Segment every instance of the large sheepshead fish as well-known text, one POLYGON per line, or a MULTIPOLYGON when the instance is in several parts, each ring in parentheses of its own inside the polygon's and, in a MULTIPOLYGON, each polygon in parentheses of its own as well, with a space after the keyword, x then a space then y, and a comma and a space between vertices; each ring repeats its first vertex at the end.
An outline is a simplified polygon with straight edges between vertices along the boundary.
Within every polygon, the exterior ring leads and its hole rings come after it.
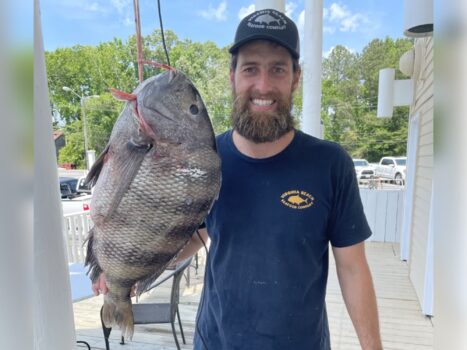
POLYGON ((108 145, 90 170, 87 181, 95 185, 91 206, 91 215, 94 225, 89 234, 86 264, 90 267, 89 274, 93 282, 97 280, 101 272, 105 273, 109 293, 104 298, 103 319, 107 328, 117 323, 126 337, 131 338, 134 330, 130 293, 132 287, 137 283, 137 294, 142 293, 164 270, 169 263, 185 245, 205 218, 218 194, 220 186, 220 160, 217 154, 213 130, 207 111, 198 91, 183 73, 176 71, 168 71, 144 81, 132 94, 114 91, 114 96, 129 101, 114 125, 108 145))

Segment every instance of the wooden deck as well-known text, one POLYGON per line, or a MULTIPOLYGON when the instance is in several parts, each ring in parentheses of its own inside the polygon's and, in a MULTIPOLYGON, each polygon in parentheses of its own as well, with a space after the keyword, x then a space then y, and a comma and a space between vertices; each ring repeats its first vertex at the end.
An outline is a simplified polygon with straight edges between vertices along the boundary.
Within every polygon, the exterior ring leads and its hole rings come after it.
MULTIPOLYGON (((379 308, 382 338, 385 350, 428 350, 433 348, 433 327, 430 319, 423 316, 414 290, 408 277, 408 268, 406 263, 399 260, 398 255, 399 249, 397 244, 387 243, 368 242, 366 246, 367 255, 375 284, 379 308)), ((332 350, 345 350, 360 349, 358 341, 341 296, 333 261, 331 257, 327 297, 327 304, 332 346, 332 350)), ((135 334, 132 341, 124 345, 119 345, 120 333, 117 329, 111 335, 110 349, 115 350, 168 350, 176 349, 170 325, 150 325, 146 326, 136 325, 135 334)), ((102 304, 102 297, 94 297, 74 304, 75 324, 77 335, 77 340, 87 341, 93 349, 105 349, 99 316, 99 311, 102 304)), ((182 345, 182 349, 192 349, 192 341, 195 328, 195 318, 202 287, 204 266, 200 266, 197 276, 194 269, 190 269, 190 286, 186 286, 186 280, 182 280, 181 302, 180 311, 187 344, 182 345)), ((170 285, 168 283, 165 287, 161 286, 157 291, 146 297, 140 302, 165 299, 169 292, 170 285)))

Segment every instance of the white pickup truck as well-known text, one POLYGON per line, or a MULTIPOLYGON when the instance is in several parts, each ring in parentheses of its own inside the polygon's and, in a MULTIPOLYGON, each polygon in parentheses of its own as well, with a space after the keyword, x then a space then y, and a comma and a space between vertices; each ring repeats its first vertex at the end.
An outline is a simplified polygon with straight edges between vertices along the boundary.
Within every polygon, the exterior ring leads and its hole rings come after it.
POLYGON ((406 157, 383 157, 375 168, 375 176, 380 178, 392 181, 398 185, 404 185, 406 177, 406 157))
POLYGON ((64 215, 77 213, 81 213, 90 210, 91 201, 92 197, 91 195, 82 195, 71 198, 66 198, 61 200, 64 215))
POLYGON ((62 198, 61 202, 62 202, 63 213, 64 215, 86 211, 90 210, 90 206, 92 195, 90 186, 84 186, 85 177, 76 178, 68 177, 60 177, 60 183, 62 198))

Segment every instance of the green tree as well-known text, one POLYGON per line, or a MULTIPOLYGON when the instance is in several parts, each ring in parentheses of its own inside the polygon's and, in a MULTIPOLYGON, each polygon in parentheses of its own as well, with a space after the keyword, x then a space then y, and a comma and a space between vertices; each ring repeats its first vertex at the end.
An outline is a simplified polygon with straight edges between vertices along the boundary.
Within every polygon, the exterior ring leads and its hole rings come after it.
MULTIPOLYGON (((113 87, 126 92, 132 92, 139 84, 135 36, 130 36, 126 42, 117 39, 94 46, 77 46, 61 49, 46 53, 50 96, 55 119, 58 121, 57 126, 64 127, 66 135, 67 145, 60 154, 60 162, 72 162, 82 167, 85 163, 84 158, 83 131, 81 127, 83 112, 79 96, 99 95, 99 98, 85 99, 84 108, 86 116, 89 149, 95 149, 97 153, 101 152, 108 140, 114 123, 123 107, 122 103, 113 99, 109 93, 109 88, 113 87), (62 90, 65 86, 71 88, 75 93, 62 90)), ((211 118, 216 134, 225 130, 231 125, 229 118, 231 102, 229 78, 229 54, 227 48, 220 49, 212 42, 199 43, 188 40, 180 41, 171 30, 165 32, 165 38, 172 66, 186 74, 193 82, 201 94, 211 118)), ((142 38, 144 59, 161 63, 167 63, 159 29, 154 32, 142 38)), ((144 65, 144 79, 160 73, 162 69, 144 65)))
POLYGON ((84 140, 84 136, 81 122, 80 120, 76 120, 67 124, 64 129, 65 134, 66 144, 60 151, 58 160, 59 164, 66 163, 73 163, 78 168, 85 168, 86 164, 85 161, 84 140))
POLYGON ((61 120, 65 123, 71 122, 80 118, 80 99, 74 94, 68 91, 64 91, 63 87, 68 87, 80 96, 99 95, 106 93, 112 87, 127 91, 133 90, 138 83, 137 76, 137 68, 131 56, 128 46, 116 38, 113 42, 102 43, 97 46, 75 46, 71 48, 65 48, 46 53, 46 58, 50 98, 53 105, 56 119, 61 120))
POLYGON ((396 68, 396 79, 404 79, 402 73, 397 70, 400 56, 412 47, 412 41, 405 39, 396 39, 386 38, 372 40, 363 50, 361 54, 352 53, 344 47, 338 45, 323 62, 322 109, 322 118, 325 128, 325 138, 342 144, 353 157, 366 158, 370 161, 378 161, 383 155, 404 155, 406 151, 407 135, 408 107, 398 107, 394 109, 393 117, 388 119, 376 119, 379 70, 388 67, 396 68))
POLYGON ((342 46, 336 46, 331 52, 328 58, 323 61, 322 98, 322 117, 325 129, 325 138, 338 142, 348 141, 348 150, 351 151, 353 144, 348 140, 355 137, 356 124, 360 113, 360 104, 362 87, 358 77, 358 56, 342 46))
POLYGON ((123 109, 124 103, 115 99, 110 93, 105 93, 96 98, 87 100, 85 107, 88 128, 87 132, 88 136, 88 145, 89 149, 95 149, 97 156, 103 151, 109 140, 112 129, 120 113, 123 109))

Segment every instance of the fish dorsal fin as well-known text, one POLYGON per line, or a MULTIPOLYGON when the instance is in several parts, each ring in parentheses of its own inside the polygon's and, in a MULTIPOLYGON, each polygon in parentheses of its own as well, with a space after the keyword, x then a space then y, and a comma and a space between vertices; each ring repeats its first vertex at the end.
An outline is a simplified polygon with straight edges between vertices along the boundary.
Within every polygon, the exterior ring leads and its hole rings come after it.
POLYGON ((110 90, 113 97, 121 101, 135 101, 137 98, 138 97, 134 94, 129 93, 113 88, 110 89, 110 90))

